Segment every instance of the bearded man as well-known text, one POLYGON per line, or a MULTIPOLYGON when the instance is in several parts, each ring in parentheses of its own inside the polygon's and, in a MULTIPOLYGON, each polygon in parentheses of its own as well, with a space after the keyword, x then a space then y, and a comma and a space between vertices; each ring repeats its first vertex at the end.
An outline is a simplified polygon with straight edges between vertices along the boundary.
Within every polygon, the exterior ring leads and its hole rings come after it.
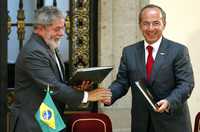
MULTIPOLYGON (((83 91, 73 88, 77 86, 70 86, 66 84, 64 79, 65 75, 65 70, 63 62, 56 49, 58 48, 60 40, 63 37, 65 28, 65 18, 61 11, 54 7, 50 6, 48 7, 44 7, 40 9, 36 12, 34 28, 33 33, 30 38, 19 53, 16 63, 15 72, 15 89, 16 99, 14 103, 11 108, 11 116, 10 131, 15 132, 40 132, 42 131, 34 116, 39 107, 43 100, 46 93, 45 90, 46 86, 42 85, 45 83, 51 85, 53 93, 51 96, 61 116, 63 116, 63 113, 65 104, 72 106, 78 106, 82 103, 86 103, 89 101, 95 101, 107 99, 111 98, 111 91, 102 88, 98 88, 89 92, 83 91)), ((89 85, 88 81, 84 81, 80 87, 83 89, 87 89, 89 85)))

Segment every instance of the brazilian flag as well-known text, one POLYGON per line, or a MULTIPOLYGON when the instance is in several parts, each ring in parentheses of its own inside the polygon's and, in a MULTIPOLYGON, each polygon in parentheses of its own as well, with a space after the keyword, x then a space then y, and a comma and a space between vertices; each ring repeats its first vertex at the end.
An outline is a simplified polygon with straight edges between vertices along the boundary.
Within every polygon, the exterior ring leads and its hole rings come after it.
POLYGON ((49 86, 48 86, 46 95, 37 112, 35 115, 35 117, 39 124, 43 132, 58 132, 65 128, 66 127, 63 120, 62 119, 52 99, 49 92, 49 86))

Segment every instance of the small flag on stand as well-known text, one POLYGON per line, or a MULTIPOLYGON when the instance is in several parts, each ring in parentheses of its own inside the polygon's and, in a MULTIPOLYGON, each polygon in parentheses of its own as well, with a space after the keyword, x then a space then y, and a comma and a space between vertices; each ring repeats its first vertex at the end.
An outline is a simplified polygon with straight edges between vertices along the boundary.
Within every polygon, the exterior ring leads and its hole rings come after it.
POLYGON ((62 119, 52 99, 50 95, 49 89, 49 85, 48 84, 47 91, 46 95, 38 110, 35 115, 35 117, 41 128, 43 132, 58 132, 65 128, 66 127, 63 120, 62 119))

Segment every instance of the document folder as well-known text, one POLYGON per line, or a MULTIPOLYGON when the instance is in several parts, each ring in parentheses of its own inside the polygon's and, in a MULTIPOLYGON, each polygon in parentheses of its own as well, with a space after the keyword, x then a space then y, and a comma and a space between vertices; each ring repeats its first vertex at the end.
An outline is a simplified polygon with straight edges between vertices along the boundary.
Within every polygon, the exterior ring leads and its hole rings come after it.
POLYGON ((136 81, 135 83, 138 88, 148 102, 152 107, 154 110, 157 110, 159 107, 153 99, 153 97, 149 90, 147 88, 147 86, 146 86, 144 81, 140 80, 141 81, 136 81))
POLYGON ((69 84, 75 85, 79 84, 83 81, 91 81, 95 83, 99 83, 103 81, 108 74, 110 73, 113 68, 111 67, 107 67, 101 66, 103 67, 95 67, 85 68, 77 69, 77 70, 69 80, 69 84))

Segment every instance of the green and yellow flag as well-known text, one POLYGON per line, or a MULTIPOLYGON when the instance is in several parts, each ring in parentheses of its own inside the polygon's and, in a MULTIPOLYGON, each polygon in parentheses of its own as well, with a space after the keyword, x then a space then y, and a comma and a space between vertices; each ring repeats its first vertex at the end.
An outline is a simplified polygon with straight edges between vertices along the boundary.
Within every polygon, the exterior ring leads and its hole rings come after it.
POLYGON ((43 132, 58 132, 60 131, 66 127, 63 120, 62 119, 52 99, 49 92, 49 88, 48 86, 46 95, 42 103, 39 108, 39 109, 35 115, 36 120, 37 120, 43 132))

